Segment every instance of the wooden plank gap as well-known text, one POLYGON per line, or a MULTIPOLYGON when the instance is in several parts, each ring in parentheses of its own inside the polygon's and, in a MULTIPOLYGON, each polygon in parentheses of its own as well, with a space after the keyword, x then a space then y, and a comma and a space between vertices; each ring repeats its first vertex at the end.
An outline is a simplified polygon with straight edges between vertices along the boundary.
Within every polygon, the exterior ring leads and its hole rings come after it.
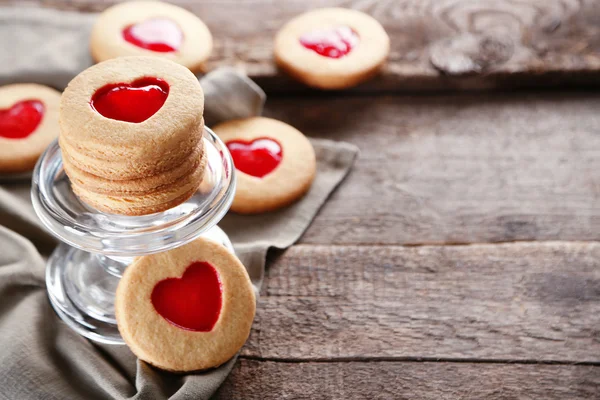
POLYGON ((580 362, 569 360, 508 359, 467 358, 429 357, 379 357, 375 356, 357 357, 333 357, 321 358, 317 357, 297 358, 264 357, 260 356, 245 355, 241 354, 238 358, 249 360, 269 362, 290 363, 356 363, 379 362, 405 362, 428 363, 456 363, 479 364, 500 364, 523 365, 560 365, 583 366, 600 366, 600 359, 597 361, 584 361, 580 362))

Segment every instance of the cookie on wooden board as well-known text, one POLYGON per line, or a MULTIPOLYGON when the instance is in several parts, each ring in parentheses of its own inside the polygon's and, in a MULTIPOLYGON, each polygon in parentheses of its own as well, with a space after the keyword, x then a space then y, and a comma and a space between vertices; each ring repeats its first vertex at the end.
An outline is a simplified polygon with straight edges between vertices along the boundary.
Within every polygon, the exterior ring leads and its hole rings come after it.
POLYGON ((199 238, 181 247, 165 252, 137 258, 126 270, 118 286, 115 305, 118 326, 123 339, 139 358, 161 369, 178 372, 201 370, 219 366, 227 361, 237 353, 248 338, 256 309, 254 289, 246 270, 239 260, 222 245, 204 238, 199 238))
POLYGON ((384 63, 390 51, 390 39, 380 23, 370 16, 359 11, 341 8, 324 8, 305 13, 291 20, 277 33, 274 44, 274 53, 277 64, 292 76, 307 85, 323 89, 341 89, 354 86, 376 75, 384 63))
MULTIPOLYGON (((73 169, 68 170, 73 192, 82 200, 89 205, 99 210, 114 214, 137 215, 145 215, 164 211, 174 207, 188 200, 197 190, 202 180, 206 163, 206 157, 204 153, 188 174, 174 181, 165 180, 157 183, 158 187, 143 191, 133 192, 129 191, 130 187, 129 181, 120 181, 115 183, 122 185, 119 190, 112 190, 105 188, 91 190, 84 184, 88 181, 85 177, 79 181, 73 178, 73 169), (83 184, 79 184, 82 180, 83 184)), ((153 176, 147 179, 154 182, 153 176)), ((137 179, 134 183, 138 184, 137 179)))
POLYGON ((212 50, 212 37, 207 27, 197 16, 182 8, 171 4, 155 1, 133 1, 115 5, 105 10, 98 18, 92 30, 90 47, 92 55, 96 62, 100 62, 117 57, 139 55, 150 55, 167 58, 180 64, 195 72, 200 72, 204 70, 204 64, 212 50))
POLYGON ((244 214, 253 214, 276 210, 294 202, 308 191, 316 175, 316 159, 314 150, 308 139, 299 131, 286 123, 273 119, 262 117, 251 118, 229 121, 214 127, 215 133, 224 141, 232 156, 237 172, 237 188, 231 211, 244 214))
POLYGON ((52 88, 36 84, 13 84, 0 87, 0 172, 7 173, 17 173, 31 170, 42 153, 54 139, 58 136, 59 128, 58 120, 59 116, 60 93, 52 88))

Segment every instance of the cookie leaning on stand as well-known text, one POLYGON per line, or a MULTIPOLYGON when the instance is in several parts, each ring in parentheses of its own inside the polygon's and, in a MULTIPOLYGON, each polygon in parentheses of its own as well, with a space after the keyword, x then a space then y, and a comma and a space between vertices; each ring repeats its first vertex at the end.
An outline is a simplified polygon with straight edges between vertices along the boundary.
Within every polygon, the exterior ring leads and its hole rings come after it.
POLYGON ((235 197, 231 207, 232 211, 243 214, 253 214, 276 210, 292 203, 305 194, 310 188, 316 173, 316 159, 314 150, 308 139, 299 131, 293 127, 278 120, 262 117, 251 118, 228 121, 214 127, 215 133, 224 141, 232 156, 237 172, 237 185, 235 197))
POLYGON ((60 96, 59 92, 48 87, 36 84, 15 84, 0 87, 0 172, 14 173, 23 172, 33 169, 34 165, 41 154, 46 148, 58 135, 58 120, 60 96))
POLYGON ((162 369, 178 372, 201 370, 219 366, 235 355, 248 338, 255 313, 255 296, 254 289, 246 270, 239 260, 222 245, 203 238, 199 238, 181 247, 165 252, 137 258, 126 270, 118 286, 115 303, 115 309, 119 330, 125 342, 140 359, 162 369))
POLYGON ((162 211, 182 203, 194 194, 201 182, 206 162, 202 137, 204 125, 202 116, 204 102, 202 89, 196 77, 186 68, 171 61, 154 57, 123 57, 98 64, 84 71, 71 81, 61 99, 59 141, 63 155, 65 171, 71 180, 73 190, 81 200, 102 211, 127 215, 142 215, 162 211))

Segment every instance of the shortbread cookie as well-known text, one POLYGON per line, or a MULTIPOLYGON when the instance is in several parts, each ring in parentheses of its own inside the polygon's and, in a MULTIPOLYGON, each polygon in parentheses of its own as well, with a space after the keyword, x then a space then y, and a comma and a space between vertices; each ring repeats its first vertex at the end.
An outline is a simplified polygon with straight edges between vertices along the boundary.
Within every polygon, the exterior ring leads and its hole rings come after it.
POLYGON ((175 180, 168 177, 169 173, 162 174, 144 179, 128 181, 116 181, 104 180, 73 168, 67 158, 63 158, 65 169, 71 181, 73 191, 78 197, 91 206, 101 211, 115 214, 132 215, 145 215, 163 211, 169 209, 186 201, 197 191, 203 179, 207 160, 206 153, 202 151, 196 161, 191 170, 175 180))
POLYGON ((316 160, 313 147, 303 134, 291 126, 273 119, 261 117, 229 121, 215 127, 214 131, 225 143, 231 153, 237 172, 237 188, 231 210, 239 213, 248 214, 270 211, 289 205, 309 190, 316 172, 316 160))
POLYGON ((115 310, 120 333, 133 352, 142 360, 162 369, 179 372, 201 370, 219 366, 235 355, 248 338, 255 312, 255 297, 254 290, 246 270, 239 260, 222 245, 201 237, 184 246, 165 252, 137 258, 127 269, 119 284, 116 295, 115 310))
POLYGON ((31 170, 41 154, 58 135, 59 130, 58 119, 60 96, 59 92, 48 87, 36 84, 15 84, 0 87, 0 172, 16 173, 31 170))
POLYGON ((72 191, 85 203, 96 209, 107 213, 133 216, 146 215, 161 212, 177 206, 191 198, 197 190, 200 183, 198 179, 198 173, 185 178, 185 183, 179 187, 171 187, 167 189, 162 189, 156 193, 146 194, 136 194, 112 195, 100 194, 88 191, 82 187, 72 184, 72 191))
POLYGON ((308 85, 323 89, 341 89, 354 86, 368 79, 377 73, 387 58, 390 48, 390 40, 380 23, 370 16, 355 10, 339 8, 324 8, 305 13, 288 22, 277 34, 274 45, 275 58, 279 66, 298 80, 308 85))
POLYGON ((167 58, 180 64, 195 72, 203 71, 205 62, 208 58, 212 50, 212 37, 206 25, 196 16, 188 11, 177 6, 156 1, 134 1, 114 5, 103 12, 96 21, 91 34, 91 52, 94 59, 99 62, 118 57, 138 55, 149 55, 167 58))
POLYGON ((72 183, 85 188, 91 191, 102 194, 141 194, 159 190, 178 183, 183 178, 188 176, 198 169, 203 172, 207 160, 203 142, 202 141, 196 146, 196 150, 180 164, 173 169, 154 175, 145 178, 126 180, 112 180, 100 177, 79 168, 72 163, 70 154, 63 152, 62 157, 65 168, 72 183))

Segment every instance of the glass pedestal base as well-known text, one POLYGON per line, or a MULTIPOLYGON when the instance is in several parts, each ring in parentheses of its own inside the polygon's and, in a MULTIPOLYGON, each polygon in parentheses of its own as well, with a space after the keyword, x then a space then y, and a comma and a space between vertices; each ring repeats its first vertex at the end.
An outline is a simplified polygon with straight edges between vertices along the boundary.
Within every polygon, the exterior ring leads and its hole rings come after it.
MULTIPOLYGON (((114 305, 115 301, 115 293, 122 274, 134 258, 116 257, 109 257, 102 255, 83 251, 63 243, 58 246, 48 261, 46 272, 46 282, 50 301, 55 311, 64 322, 80 334, 94 341, 109 344, 124 344, 117 327, 114 305)), ((217 241, 233 252, 233 248, 228 236, 216 225, 201 236, 217 241)))

